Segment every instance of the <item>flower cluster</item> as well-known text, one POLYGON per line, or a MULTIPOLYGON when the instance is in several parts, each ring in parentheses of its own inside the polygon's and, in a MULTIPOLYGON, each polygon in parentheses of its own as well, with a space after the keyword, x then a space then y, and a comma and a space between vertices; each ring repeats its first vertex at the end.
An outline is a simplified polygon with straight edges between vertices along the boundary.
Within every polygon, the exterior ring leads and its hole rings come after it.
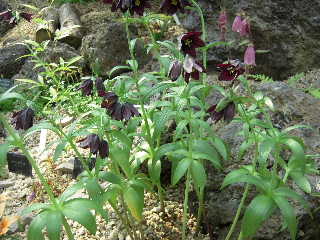
POLYGON ((230 121, 234 118, 235 114, 235 108, 236 108, 234 103, 232 102, 228 103, 222 110, 218 111, 217 110, 217 104, 211 106, 207 111, 210 115, 210 116, 215 122, 216 123, 223 118, 224 120, 229 122, 230 121))
POLYGON ((240 34, 240 36, 247 36, 251 33, 250 26, 250 25, 247 18, 242 19, 241 16, 237 15, 234 20, 232 26, 232 31, 236 32, 240 34))
POLYGON ((220 74, 218 79, 221 81, 232 81, 236 79, 237 77, 245 72, 244 65, 244 64, 239 61, 241 60, 230 60, 230 61, 224 64, 218 64, 217 67, 218 71, 220 71, 220 74))
POLYGON ((95 134, 91 134, 86 137, 87 138, 82 139, 79 141, 77 142, 80 142, 80 147, 85 149, 90 148, 90 152, 93 154, 100 154, 98 155, 102 158, 105 158, 109 156, 109 146, 108 142, 104 140, 100 140, 99 136, 95 134))

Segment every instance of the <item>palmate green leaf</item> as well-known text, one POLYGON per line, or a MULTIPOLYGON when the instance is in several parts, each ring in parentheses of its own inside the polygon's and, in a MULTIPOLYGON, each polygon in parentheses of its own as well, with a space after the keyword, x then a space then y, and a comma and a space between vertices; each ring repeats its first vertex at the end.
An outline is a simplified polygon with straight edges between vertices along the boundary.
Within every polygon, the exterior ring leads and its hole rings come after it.
POLYGON ((193 160, 189 158, 185 158, 180 161, 179 162, 177 166, 174 171, 174 174, 172 180, 172 184, 175 185, 184 175, 188 169, 193 160))
POLYGON ((307 178, 302 171, 290 171, 289 175, 300 188, 307 193, 309 193, 310 195, 312 188, 311 190, 311 186, 307 178))
POLYGON ((124 199, 133 217, 139 222, 143 219, 142 214, 143 209, 144 205, 144 197, 143 192, 142 190, 142 194, 134 188, 129 186, 124 192, 124 199))
POLYGON ((45 226, 47 221, 48 211, 43 211, 34 219, 33 220, 30 225, 29 228, 28 232, 27 237, 28 240, 44 240, 44 235, 43 237, 42 230, 43 230, 45 226))
POLYGON ((61 212, 59 211, 49 210, 48 212, 46 226, 48 234, 49 240, 60 240, 60 235, 62 224, 63 216, 61 212))
POLYGON ((297 222, 295 214, 294 209, 287 200, 283 197, 281 197, 276 195, 272 197, 274 198, 273 199, 276 203, 280 209, 281 213, 288 228, 290 233, 291 239, 294 240, 296 239, 297 227, 297 222))
POLYGON ((95 218, 90 211, 90 209, 96 209, 96 206, 93 201, 86 199, 80 199, 76 198, 78 199, 73 199, 67 202, 63 207, 63 213, 66 217, 78 222, 79 223, 87 229, 91 234, 95 234, 97 229, 95 218))
POLYGON ((274 211, 276 206, 274 201, 269 197, 265 195, 260 194, 253 199, 247 208, 244 215, 242 223, 242 230, 243 236, 244 238, 248 238, 254 235, 264 221, 271 216, 272 212, 274 211))
POLYGON ((207 177, 205 170, 203 166, 199 161, 193 160, 191 164, 191 174, 193 181, 194 179, 195 185, 199 188, 204 188, 206 183, 207 177))

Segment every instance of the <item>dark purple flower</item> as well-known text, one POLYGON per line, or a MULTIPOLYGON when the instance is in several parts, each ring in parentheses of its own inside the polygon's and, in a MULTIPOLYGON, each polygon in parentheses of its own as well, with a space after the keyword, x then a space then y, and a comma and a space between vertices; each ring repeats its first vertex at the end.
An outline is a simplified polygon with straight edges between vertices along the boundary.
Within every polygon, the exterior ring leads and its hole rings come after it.
POLYGON ((10 21, 13 16, 12 11, 10 10, 6 10, 8 11, 5 11, 1 13, 0 12, 0 17, 2 17, 2 19, 6 21, 10 21))
POLYGON ((98 92, 98 96, 103 97, 105 93, 105 90, 104 81, 101 77, 97 77, 99 78, 96 78, 95 82, 96 88, 98 92))
POLYGON ((246 50, 244 56, 244 63, 247 65, 254 65, 254 66, 256 65, 255 60, 255 50, 253 45, 249 45, 246 50))
POLYGON ((221 10, 218 20, 218 24, 220 31, 220 39, 221 41, 225 41, 225 35, 227 28, 227 17, 226 12, 224 9, 222 12, 221 10))
POLYGON ((115 110, 116 109, 116 105, 118 102, 118 97, 115 93, 111 92, 105 92, 102 96, 105 98, 101 104, 102 109, 103 108, 106 108, 107 112, 111 115, 115 110))
POLYGON ((15 129, 17 130, 21 129, 26 130, 33 126, 33 120, 35 115, 33 110, 31 108, 27 108, 25 109, 14 113, 13 116, 12 124, 15 124, 15 129))
POLYGON ((172 81, 176 81, 179 77, 181 75, 182 69, 183 64, 178 60, 176 60, 172 62, 170 67, 169 70, 169 77, 172 81))
POLYGON ((202 33, 203 32, 189 32, 181 36, 180 43, 180 50, 182 50, 184 54, 188 54, 193 57, 196 57, 196 48, 202 47, 206 45, 200 37, 202 33))
POLYGON ((234 118, 235 114, 235 105, 232 101, 225 106, 225 108, 218 112, 216 109, 217 107, 217 103, 216 105, 212 105, 207 111, 212 119, 216 123, 223 118, 224 118, 224 120, 228 122, 232 120, 234 118))
POLYGON ((134 12, 141 16, 142 16, 145 8, 149 8, 151 7, 149 1, 148 3, 149 0, 107 0, 103 0, 103 2, 108 4, 112 4, 112 8, 110 9, 113 11, 117 11, 115 10, 120 9, 124 14, 128 9, 130 13, 132 16, 134 13, 134 12))
POLYGON ((23 18, 29 22, 30 22, 33 16, 33 14, 23 12, 18 15, 23 18))
POLYGON ((225 64, 218 64, 217 67, 220 72, 219 79, 221 81, 232 81, 236 79, 237 77, 245 72, 245 68, 244 70, 243 65, 239 60, 232 60, 225 64))
POLYGON ((92 95, 93 83, 93 81, 89 79, 82 82, 82 83, 77 90, 83 89, 82 90, 83 95, 87 96, 92 95))
POLYGON ((98 154, 99 152, 100 157, 103 158, 108 157, 109 153, 109 146, 107 141, 103 140, 101 141, 98 135, 94 134, 91 134, 77 142, 81 143, 79 145, 80 147, 85 149, 90 148, 90 152, 93 154, 98 154))
POLYGON ((136 116, 140 116, 140 114, 134 105, 130 103, 126 103, 122 105, 122 119, 126 120, 126 121, 130 119, 132 117, 136 116))
POLYGON ((161 5, 160 8, 161 12, 171 15, 175 14, 179 9, 181 13, 184 13, 184 7, 187 5, 191 5, 184 0, 164 0, 161 5))
POLYGON ((184 70, 184 77, 186 82, 188 83, 190 79, 190 77, 196 80, 199 80, 200 78, 200 73, 204 72, 206 71, 203 66, 202 64, 195 60, 192 56, 188 55, 187 55, 184 62, 183 66, 184 70))
POLYGON ((234 20, 232 26, 232 31, 240 33, 240 32, 242 28, 242 21, 241 16, 237 15, 234 20))

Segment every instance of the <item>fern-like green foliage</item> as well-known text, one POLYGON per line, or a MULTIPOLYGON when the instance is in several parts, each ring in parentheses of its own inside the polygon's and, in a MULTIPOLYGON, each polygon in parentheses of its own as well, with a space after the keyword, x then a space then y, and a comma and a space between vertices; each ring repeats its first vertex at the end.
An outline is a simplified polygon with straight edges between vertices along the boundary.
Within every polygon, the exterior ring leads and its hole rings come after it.
POLYGON ((249 78, 252 78, 257 81, 266 82, 272 82, 274 81, 273 78, 270 77, 263 74, 255 74, 253 75, 249 75, 249 78))
POLYGON ((288 79, 288 84, 291 86, 296 85, 294 84, 300 80, 305 76, 305 73, 298 73, 292 76, 288 79))

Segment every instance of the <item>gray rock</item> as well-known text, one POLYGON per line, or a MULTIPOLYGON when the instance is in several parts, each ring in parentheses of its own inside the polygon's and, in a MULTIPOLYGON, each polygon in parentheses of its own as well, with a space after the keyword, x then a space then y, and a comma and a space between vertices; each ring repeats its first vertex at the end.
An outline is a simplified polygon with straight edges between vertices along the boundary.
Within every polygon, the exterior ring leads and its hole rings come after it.
POLYGON ((28 53, 28 50, 26 46, 19 44, 15 44, 13 45, 6 46, 0 49, 0 75, 4 78, 10 78, 20 70, 22 66, 25 61, 25 58, 21 58, 18 60, 16 59, 28 53))
POLYGON ((16 222, 14 224, 10 225, 9 229, 7 233, 10 234, 14 234, 18 232, 23 232, 25 231, 25 227, 31 223, 34 218, 35 217, 33 213, 30 214, 21 216, 21 218, 16 222))
MULTIPOLYGON (((266 54, 261 54, 256 57, 257 63, 256 72, 265 74, 272 77, 277 80, 284 80, 289 76, 299 72, 304 72, 313 68, 319 68, 320 64, 318 57, 320 54, 320 18, 318 13, 320 12, 320 1, 315 1, 303 0, 294 2, 287 0, 281 1, 265 0, 267 1, 245 0, 236 1, 230 0, 225 0, 222 5, 227 9, 228 21, 228 31, 226 35, 227 41, 239 39, 239 35, 232 32, 231 27, 236 13, 242 10, 250 17, 251 23, 252 40, 257 50, 258 48, 271 51, 266 54)), ((219 40, 219 33, 217 21, 220 10, 220 6, 217 2, 212 0, 200 0, 199 2, 205 13, 205 18, 207 22, 208 37, 210 42, 219 40)), ((230 49, 231 57, 227 49, 221 47, 213 48, 209 51, 208 60, 214 63, 219 63, 230 58, 234 58, 243 59, 245 46, 239 47, 235 45, 230 49)), ((188 11, 181 20, 189 30, 200 30, 199 18, 195 17, 188 11)))
MULTIPOLYGON (((81 53, 84 57, 88 63, 96 63, 100 68, 102 75, 107 75, 109 70, 116 66, 126 64, 126 60, 130 59, 130 55, 126 33, 125 29, 124 24, 116 22, 106 23, 96 26, 96 31, 91 34, 84 37, 82 42, 81 53)), ((138 62, 140 67, 144 66, 150 59, 151 56, 146 54, 146 50, 144 49, 142 41, 138 40, 135 47, 135 56, 138 62)), ((137 29, 133 27, 129 27, 133 38, 137 35, 137 29)), ((118 71, 116 75, 124 71, 118 71)))
POLYGON ((73 159, 71 160, 70 161, 59 164, 55 169, 56 170, 63 174, 72 174, 73 172, 74 166, 73 159))
POLYGON ((15 185, 14 181, 10 180, 2 180, 4 181, 0 181, 0 189, 8 188, 15 185))

